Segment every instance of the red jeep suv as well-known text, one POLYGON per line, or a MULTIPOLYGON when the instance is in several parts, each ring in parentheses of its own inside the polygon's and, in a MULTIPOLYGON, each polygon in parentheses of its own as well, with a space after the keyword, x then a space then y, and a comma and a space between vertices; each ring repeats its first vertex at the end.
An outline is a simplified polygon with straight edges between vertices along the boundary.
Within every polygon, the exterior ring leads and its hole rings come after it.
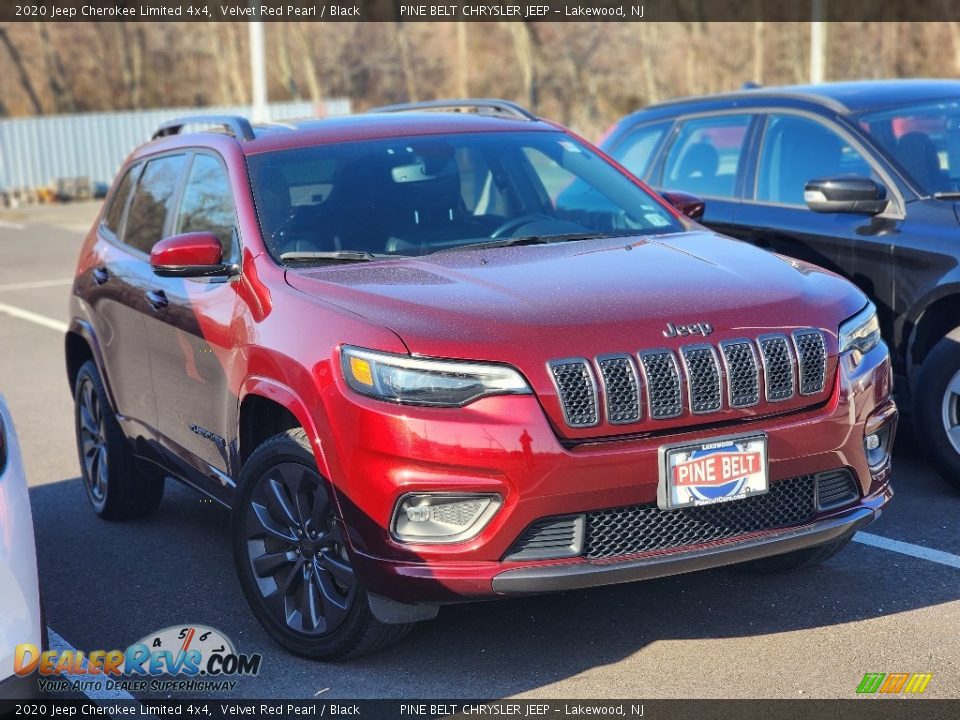
POLYGON ((175 477, 232 509, 232 542, 240 583, 254 613, 272 637, 295 653, 322 658, 362 654, 402 637, 415 621, 433 618, 441 604, 625 582, 736 563, 762 571, 801 567, 833 555, 889 501, 890 450, 896 423, 889 359, 873 307, 855 286, 828 271, 709 232, 673 207, 698 208, 694 197, 661 198, 575 134, 505 101, 478 100, 396 106, 353 117, 253 126, 240 117, 194 117, 166 124, 127 160, 80 252, 65 348, 83 481, 95 512, 111 520, 155 511, 167 477, 175 477))

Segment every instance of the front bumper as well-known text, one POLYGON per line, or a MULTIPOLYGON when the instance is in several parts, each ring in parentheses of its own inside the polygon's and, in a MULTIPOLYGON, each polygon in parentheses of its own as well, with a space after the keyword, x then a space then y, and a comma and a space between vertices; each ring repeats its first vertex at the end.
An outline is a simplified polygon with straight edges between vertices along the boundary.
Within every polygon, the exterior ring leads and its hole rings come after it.
POLYGON ((889 354, 882 343, 855 365, 840 363, 833 392, 826 404, 727 426, 598 441, 572 447, 561 444, 534 396, 490 397, 458 410, 392 406, 334 388, 324 397, 325 411, 343 430, 319 438, 350 537, 352 555, 358 576, 368 591, 402 603, 439 604, 643 579, 739 562, 820 544, 850 533, 874 519, 892 494, 889 486, 890 462, 870 468, 864 451, 864 433, 878 422, 896 424, 896 410, 892 400, 889 354), (799 523, 711 542, 592 561, 580 556, 555 560, 504 560, 514 543, 532 523, 544 518, 656 503, 659 474, 659 450, 664 444, 705 440, 732 433, 753 431, 767 434, 770 484, 801 476, 847 469, 855 479, 860 499, 840 509, 817 513, 799 523), (503 499, 502 507, 480 534, 468 541, 441 545, 399 543, 389 535, 390 520, 398 498, 409 492, 498 493, 503 499))
POLYGON ((491 582, 494 593, 509 595, 560 591, 657 578, 745 562, 827 543, 850 535, 877 518, 883 505, 893 493, 887 491, 866 501, 861 505, 807 525, 773 531, 745 540, 734 541, 700 549, 657 555, 637 559, 612 562, 537 566, 507 570, 495 576, 491 582))

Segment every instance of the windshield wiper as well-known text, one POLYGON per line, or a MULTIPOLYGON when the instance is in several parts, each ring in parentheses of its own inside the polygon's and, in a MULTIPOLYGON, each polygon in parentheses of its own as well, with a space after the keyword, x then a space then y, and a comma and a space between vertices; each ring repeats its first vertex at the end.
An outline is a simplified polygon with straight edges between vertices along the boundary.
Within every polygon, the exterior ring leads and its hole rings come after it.
POLYGON ((305 262, 323 261, 338 262, 367 262, 376 260, 379 257, 365 251, 345 250, 339 251, 291 251, 280 254, 280 261, 305 262))
POLYGON ((960 199, 960 191, 945 191, 932 194, 935 199, 960 199))
POLYGON ((463 244, 437 251, 432 254, 470 249, 504 247, 510 247, 528 245, 546 244, 611 237, 616 235, 593 232, 585 232, 581 233, 574 233, 551 235, 533 235, 483 241, 463 244))

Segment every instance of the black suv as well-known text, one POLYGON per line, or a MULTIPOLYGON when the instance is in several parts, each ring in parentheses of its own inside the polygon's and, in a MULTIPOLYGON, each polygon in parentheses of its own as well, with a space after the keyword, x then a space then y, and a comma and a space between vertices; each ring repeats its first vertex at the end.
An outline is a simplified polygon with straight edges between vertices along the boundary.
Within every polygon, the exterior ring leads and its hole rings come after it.
POLYGON ((702 222, 713 228, 784 255, 806 260, 849 277, 871 296, 878 309, 882 332, 892 350, 901 407, 911 407, 916 434, 942 476, 960 488, 960 82, 936 80, 896 80, 821 84, 814 86, 746 89, 733 93, 669 101, 622 118, 607 135, 600 146, 637 176, 663 191, 695 194, 706 200, 702 222))

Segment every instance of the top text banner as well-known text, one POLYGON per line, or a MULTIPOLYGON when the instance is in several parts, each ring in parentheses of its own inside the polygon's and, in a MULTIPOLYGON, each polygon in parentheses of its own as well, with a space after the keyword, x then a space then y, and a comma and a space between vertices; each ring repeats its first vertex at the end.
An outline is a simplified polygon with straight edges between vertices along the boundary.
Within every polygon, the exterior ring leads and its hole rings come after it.
POLYGON ((32 0, 0 0, 0 22, 174 21, 178 22, 297 21, 335 22, 350 21, 448 22, 452 21, 487 22, 575 22, 740 21, 807 22, 813 20, 875 22, 960 20, 960 3, 955 0, 710 0, 638 0, 623 2, 604 0, 585 0, 578 2, 563 0, 479 0, 475 2, 419 2, 415 0, 359 0, 355 2, 323 0, 215 0, 32 0))

